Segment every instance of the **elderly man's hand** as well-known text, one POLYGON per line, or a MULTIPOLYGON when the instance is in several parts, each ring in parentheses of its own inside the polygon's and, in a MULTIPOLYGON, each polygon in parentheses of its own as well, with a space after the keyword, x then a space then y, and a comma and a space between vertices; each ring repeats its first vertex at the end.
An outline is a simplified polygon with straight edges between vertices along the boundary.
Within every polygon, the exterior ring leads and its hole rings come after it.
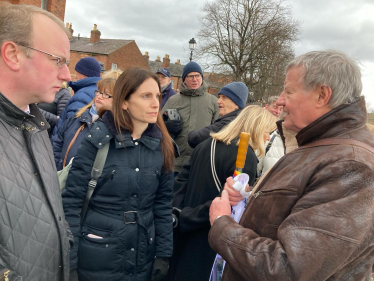
POLYGON ((209 218, 212 226, 214 221, 218 216, 222 216, 226 215, 230 216, 231 214, 231 208, 227 191, 223 190, 221 196, 222 197, 216 197, 213 201, 210 208, 209 213, 209 218))
POLYGON ((226 180, 226 182, 224 188, 227 192, 229 197, 230 205, 235 206, 239 204, 237 203, 243 200, 243 199, 242 195, 232 187, 234 183, 234 182, 232 177, 228 177, 226 180))

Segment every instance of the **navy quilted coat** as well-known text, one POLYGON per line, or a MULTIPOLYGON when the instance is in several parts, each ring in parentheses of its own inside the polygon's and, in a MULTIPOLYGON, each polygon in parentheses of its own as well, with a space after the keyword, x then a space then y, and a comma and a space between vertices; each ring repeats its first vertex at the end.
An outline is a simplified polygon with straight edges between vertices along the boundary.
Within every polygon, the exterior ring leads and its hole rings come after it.
POLYGON ((172 200, 173 172, 163 173, 162 168, 163 161, 160 144, 161 133, 155 125, 150 125, 140 139, 133 140, 127 130, 120 136, 116 134, 111 113, 107 112, 104 116, 93 124, 89 134, 83 141, 73 162, 66 184, 66 188, 63 193, 63 204, 66 217, 75 238, 75 244, 70 254, 71 268, 77 268, 80 281, 89 280, 142 280, 147 281, 151 280, 151 274, 154 257, 170 257, 172 253, 172 218, 171 214, 172 200), (107 142, 111 143, 102 175, 99 179, 81 227, 80 226, 80 213, 85 197, 93 163, 99 148, 103 147, 107 142))

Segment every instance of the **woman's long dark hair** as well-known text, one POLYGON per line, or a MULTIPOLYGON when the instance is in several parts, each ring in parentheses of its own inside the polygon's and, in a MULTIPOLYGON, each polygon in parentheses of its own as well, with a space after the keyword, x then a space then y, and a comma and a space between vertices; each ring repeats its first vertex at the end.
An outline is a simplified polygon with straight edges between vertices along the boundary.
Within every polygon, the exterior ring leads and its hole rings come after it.
MULTIPOLYGON (((135 67, 126 70, 121 74, 116 83, 114 89, 113 101, 111 109, 113 116, 116 129, 120 136, 123 129, 133 132, 133 124, 130 116, 127 111, 123 110, 122 107, 123 102, 129 100, 130 96, 136 91, 143 82, 149 78, 154 79, 157 83, 160 93, 161 93, 161 88, 157 75, 147 70, 140 68, 135 68, 135 67)), ((168 171, 172 170, 174 155, 174 150, 171 138, 167 130, 160 113, 158 113, 156 124, 162 134, 161 146, 163 157, 163 171, 168 171)), ((107 109, 105 110, 100 110, 99 113, 100 117, 102 116, 107 109)), ((161 95, 160 96, 160 106, 161 104, 161 95)))

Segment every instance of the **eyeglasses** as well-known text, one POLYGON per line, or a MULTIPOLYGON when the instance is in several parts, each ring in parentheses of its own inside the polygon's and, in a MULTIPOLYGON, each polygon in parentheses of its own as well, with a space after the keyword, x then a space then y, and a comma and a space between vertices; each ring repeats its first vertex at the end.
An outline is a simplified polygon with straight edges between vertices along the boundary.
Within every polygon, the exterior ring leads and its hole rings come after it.
POLYGON ((190 80, 193 80, 194 78, 199 79, 201 78, 201 74, 197 74, 195 75, 187 75, 186 78, 190 80))
POLYGON ((102 97, 107 99, 112 98, 112 96, 108 94, 100 92, 101 91, 95 90, 94 92, 96 96, 97 96, 101 95, 102 97))
POLYGON ((18 43, 17 43, 18 45, 34 50, 48 55, 56 59, 57 66, 60 68, 61 68, 65 65, 69 66, 69 62, 70 63, 66 58, 60 57, 57 56, 46 52, 29 46, 18 43))

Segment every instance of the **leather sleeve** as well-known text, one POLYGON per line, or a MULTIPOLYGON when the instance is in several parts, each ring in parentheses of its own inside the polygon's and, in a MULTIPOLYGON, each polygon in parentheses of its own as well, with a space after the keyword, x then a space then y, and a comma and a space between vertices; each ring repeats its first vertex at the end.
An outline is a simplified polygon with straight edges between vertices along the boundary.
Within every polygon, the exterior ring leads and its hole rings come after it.
MULTIPOLYGON (((324 167, 319 167, 310 179, 305 191, 293 207, 291 212, 279 226, 278 233, 278 241, 265 237, 261 237, 251 229, 245 228, 227 216, 221 218, 214 223, 209 234, 209 242, 213 250, 219 253, 227 262, 229 266, 225 269, 224 276, 229 274, 229 280, 325 280, 333 276, 336 271, 347 263, 352 261, 352 257, 366 249, 372 240, 372 223, 374 219, 374 172, 367 165, 354 161, 336 161, 324 167)), ((366 271, 351 277, 358 280, 367 274, 366 271)), ((350 278, 341 275, 334 276, 334 280, 350 278)), ((257 214, 248 215, 261 217, 260 209, 257 214)), ((245 225, 245 216, 240 222, 245 225)), ((281 204, 281 202, 274 200, 274 204, 281 204)), ((250 200, 256 200, 253 196, 250 200)))

